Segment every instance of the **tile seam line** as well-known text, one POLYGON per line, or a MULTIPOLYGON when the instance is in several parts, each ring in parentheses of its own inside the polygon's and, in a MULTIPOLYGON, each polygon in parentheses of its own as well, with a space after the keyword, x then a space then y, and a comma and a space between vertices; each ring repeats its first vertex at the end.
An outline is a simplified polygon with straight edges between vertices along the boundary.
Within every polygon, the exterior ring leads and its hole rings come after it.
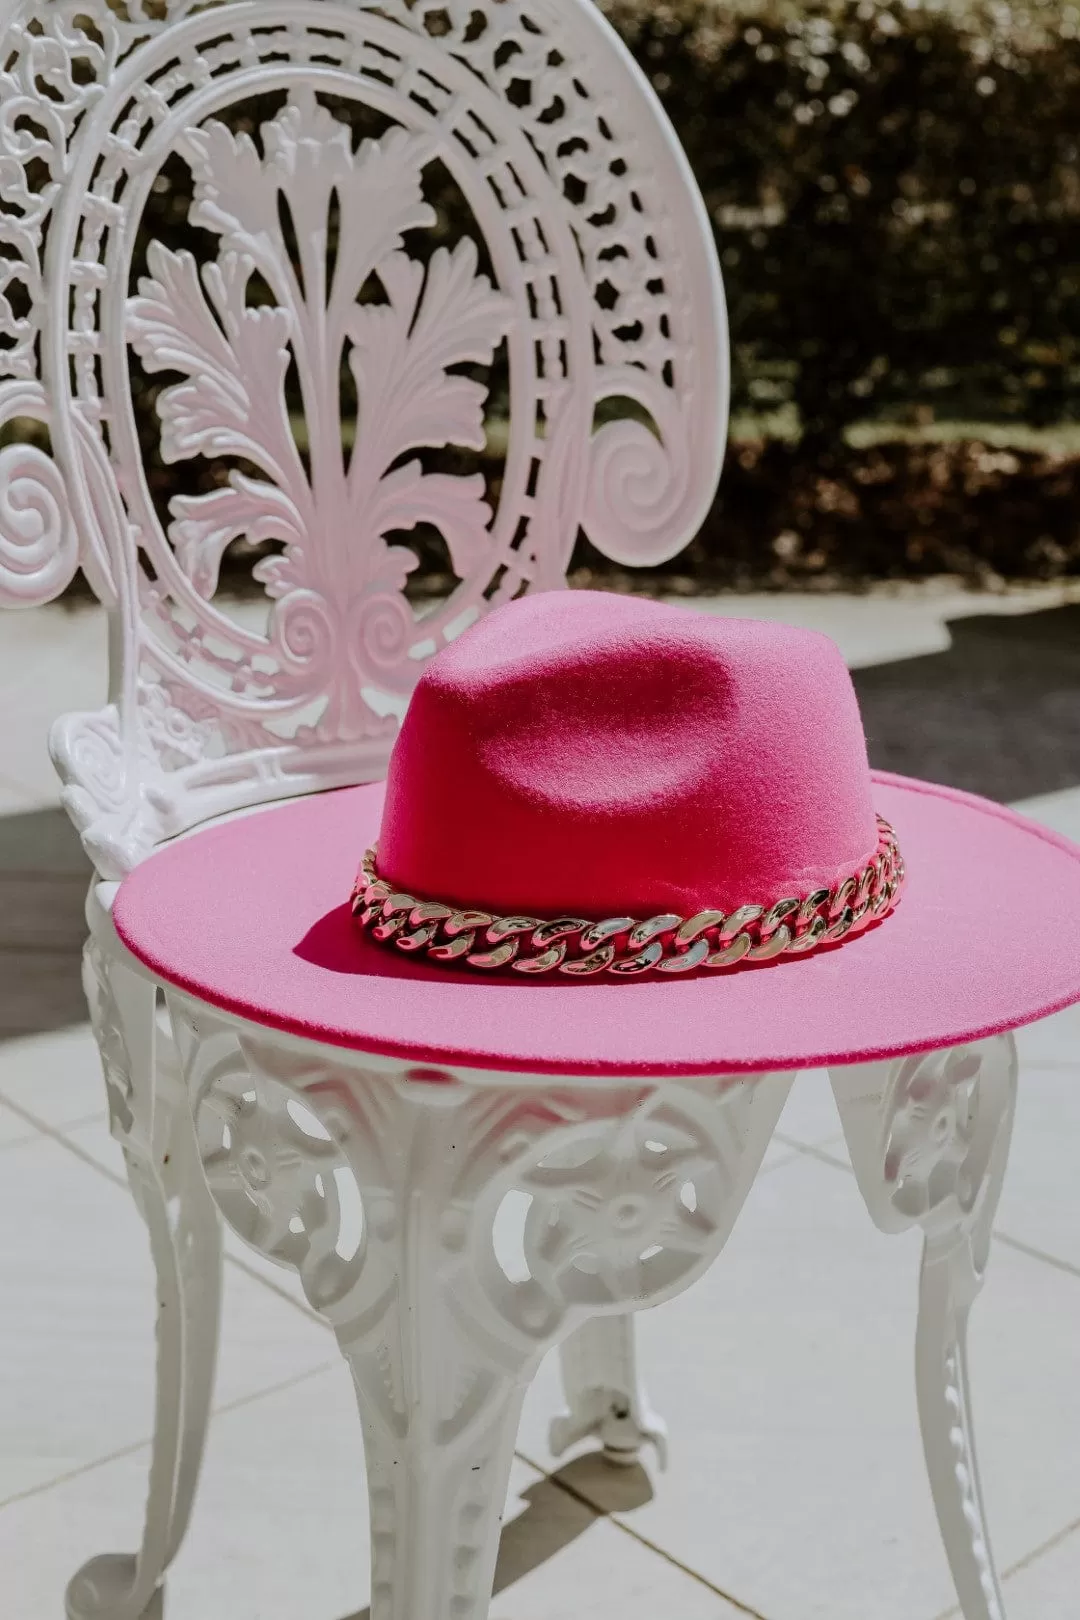
MULTIPOLYGON (((92 1121, 76 1121, 63 1128, 53 1128, 0 1089, 0 1101, 41 1134, 58 1143, 115 1185, 126 1189, 128 1185, 124 1179, 109 1170, 72 1140, 66 1133, 92 1121)), ((773 1139, 792 1149, 792 1153, 775 1164, 763 1168, 759 1175, 773 1174, 797 1161, 799 1156, 808 1157, 851 1176, 853 1172, 849 1164, 817 1146, 774 1132, 773 1139)), ((317 1313, 286 1290, 278 1286, 240 1256, 225 1252, 224 1260, 289 1304, 302 1315, 325 1329, 327 1325, 317 1313)), ((1014 1237, 998 1228, 994 1228, 994 1241, 1080 1281, 1080 1267, 1014 1237)), ((4 1145, 0 1152, 22 1148, 32 1141, 31 1137, 24 1140, 4 1145)))
MULTIPOLYGON (((993 1242, 1016 1251, 1063 1274, 1080 1280, 1080 1267, 1011 1235, 996 1225, 993 1229, 993 1242)), ((793 1162, 795 1157, 800 1154, 854 1177, 851 1166, 823 1149, 812 1144, 791 1143, 797 1148, 797 1154, 771 1167, 772 1170, 778 1171, 793 1162)))
MULTIPOLYGON (((21 1136, 11 1141, 0 1142, 0 1153, 22 1146, 39 1135, 48 1134, 39 1127, 30 1125, 24 1118, 23 1122, 31 1134, 25 1136, 21 1136)), ((58 1132, 82 1129, 103 1120, 104 1114, 100 1112, 86 1115, 54 1128, 58 1132)), ((6 1096, 0 1094, 0 1111, 11 1107, 6 1096)))
MULTIPOLYGON (((1080 1529, 1080 1517, 1073 1520, 1018 1559, 1001 1573, 1001 1579, 1003 1584, 1034 1565, 1044 1556, 1066 1541, 1080 1529)), ((962 1612, 958 1605, 954 1605, 935 1616, 933 1620, 963 1620, 962 1612)))
POLYGON ((587 1509, 599 1520, 605 1520, 643 1547, 711 1593, 721 1598, 748 1620, 767 1620, 762 1612, 739 1599, 629 1525, 616 1514, 606 1512, 575 1486, 550 1473, 528 1455, 517 1450, 518 1459, 543 1476, 551 1484, 587 1509))
MULTIPOLYGON (((90 1460, 48 1480, 0 1500, 0 1511, 53 1490, 117 1461, 124 1459, 152 1446, 154 1438, 144 1436, 106 1455, 90 1460)), ((250 1392, 214 1408, 211 1415, 213 1421, 265 1398, 278 1394, 324 1374, 340 1364, 336 1357, 259 1390, 250 1392)))
MULTIPOLYGON (((517 1460, 584 1507, 598 1521, 603 1520, 724 1601, 750 1620, 767 1620, 761 1611, 743 1602, 622 1521, 619 1517, 605 1512, 575 1487, 547 1473, 536 1461, 520 1450, 514 1449, 517 1460)), ((153 1446, 153 1436, 144 1436, 126 1445, 0 1500, 0 1511, 49 1492, 153 1446)), ((340 1366, 340 1358, 336 1357, 287 1378, 214 1407, 210 1419, 216 1423, 222 1417, 306 1383, 340 1366)))
MULTIPOLYGON (((102 1176, 113 1185, 131 1193, 127 1181, 103 1165, 62 1130, 52 1127, 0 1090, 0 1101, 43 1136, 65 1148, 84 1164, 102 1176)), ((300 1302, 286 1289, 277 1284, 240 1256, 224 1251, 223 1260, 282 1300, 304 1317, 328 1332, 332 1331, 322 1317, 308 1306, 300 1302)), ((36 1138, 32 1136, 23 1141, 7 1144, 2 1151, 23 1149, 36 1138)), ((79 1128, 76 1121, 68 1129, 79 1128)))

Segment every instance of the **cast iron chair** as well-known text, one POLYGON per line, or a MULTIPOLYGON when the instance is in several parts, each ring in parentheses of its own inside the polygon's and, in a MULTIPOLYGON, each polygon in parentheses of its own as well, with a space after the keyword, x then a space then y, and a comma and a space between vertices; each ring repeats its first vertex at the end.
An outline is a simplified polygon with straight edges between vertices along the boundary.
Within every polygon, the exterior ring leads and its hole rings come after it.
MULTIPOLYGON (((151 1239, 160 1298, 156 1432, 142 1550, 94 1559, 68 1587, 70 1620, 138 1620, 150 1607, 188 1521, 206 1430, 218 1327, 221 1214, 262 1251, 299 1270, 309 1297, 334 1325, 357 1382, 372 1493, 373 1620, 481 1620, 486 1607, 521 1390, 544 1349, 560 1340, 568 1411, 553 1424, 555 1450, 595 1434, 614 1457, 664 1436, 637 1383, 629 1312, 684 1288, 721 1247, 755 1174, 793 1077, 601 1088, 557 1108, 545 1086, 460 1073, 455 1103, 478 1145, 470 1184, 443 1190, 459 1226, 421 1235, 443 1256, 429 1278, 433 1313, 467 1290, 476 1332, 448 1326, 442 1367, 433 1369, 378 1285, 406 1266, 380 1146, 391 1144, 439 1187, 444 1166, 429 1106, 401 1088, 393 1062, 316 1049, 173 999, 182 1064, 150 981, 115 940, 109 910, 118 880, 157 846, 227 813, 382 776, 402 706, 428 656, 495 603, 560 584, 579 533, 620 564, 660 563, 692 537, 714 494, 725 431, 727 361, 724 305, 710 228, 685 160, 641 73, 587 0, 50 0, 6 6, 0 87, 0 422, 22 426, 0 453, 0 602, 32 606, 58 596, 80 567, 110 616, 112 675, 107 705, 58 720, 50 741, 66 807, 94 864, 84 976, 116 1135, 151 1239), (538 1313, 539 1240, 526 1228, 531 1286, 489 1273, 466 1239, 539 1164, 608 1164, 634 1110, 658 1154, 677 1147, 707 1235, 669 1253, 624 1295, 565 1297, 549 1277, 538 1313), (252 570, 269 601, 261 628, 216 595, 223 556, 236 540, 275 546, 252 570), (445 549, 453 586, 424 613, 405 600, 418 529, 445 549), (183 246, 152 238, 145 223, 148 198, 165 185, 187 205, 183 246), (344 1243, 335 1172, 356 1177, 365 1232, 344 1243), (159 465, 185 463, 190 492, 161 503, 159 465), (498 482, 484 479, 479 453, 498 447, 499 415, 508 418, 498 482), (450 247, 431 241, 445 207, 462 227, 450 247)), ((986 1542, 966 1409, 963 1326, 979 1282, 1011 1124, 1016 1064, 1009 1039, 968 1051, 835 1072, 834 1083, 862 1192, 878 1225, 927 1231, 919 1327, 919 1402, 936 1505, 967 1620, 1001 1620, 1002 1603, 986 1542), (981 1130, 967 1131, 975 1089, 981 1130)), ((657 1172, 638 1156, 625 1168, 651 1197, 657 1172)))

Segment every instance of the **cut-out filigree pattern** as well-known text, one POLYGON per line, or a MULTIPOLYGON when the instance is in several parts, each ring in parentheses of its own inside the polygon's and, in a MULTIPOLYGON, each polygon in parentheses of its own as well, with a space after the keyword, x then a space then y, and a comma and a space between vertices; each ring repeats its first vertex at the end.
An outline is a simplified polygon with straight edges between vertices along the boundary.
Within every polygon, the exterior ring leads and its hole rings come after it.
MULTIPOLYGON (((100 797, 98 774, 79 775, 85 717, 71 717, 56 748, 81 833, 104 874, 119 876, 162 837, 241 804, 380 774, 400 707, 427 658, 478 614, 526 588, 558 586, 580 528, 611 555, 639 563, 670 556, 689 538, 711 495, 719 463, 726 387, 723 312, 714 252, 685 164, 642 81, 587 0, 267 2, 54 0, 47 9, 25 2, 13 7, 0 77, 0 375, 40 392, 25 413, 49 424, 55 463, 36 445, 6 459, 11 494, 0 515, 0 600, 42 600, 64 585, 76 557, 118 616, 115 726, 123 788, 100 797), (191 173, 191 217, 211 255, 149 242, 141 287, 132 278, 147 194, 170 161, 191 173), (153 497, 130 387, 135 362, 157 383, 161 455, 211 469, 163 513, 153 497), (281 547, 257 567, 270 607, 265 632, 217 594, 222 553, 239 539, 281 547), (404 596, 418 523, 442 535, 455 587, 418 618, 404 596), (486 443, 486 378, 495 357, 510 377, 504 462, 487 487, 462 461, 486 443), (474 224, 470 236, 431 252, 430 167, 452 182, 474 224), (372 110, 382 133, 359 142, 348 125, 349 103, 372 110), (343 447, 341 383, 356 395, 356 442, 343 447), (431 465, 443 446, 458 458, 448 472, 431 465)), ((0 421, 25 412, 12 392, 0 397, 0 421)))
POLYGON ((415 451, 450 445, 483 449, 485 388, 453 367, 489 363, 511 320, 511 304, 478 269, 473 241, 437 249, 426 269, 403 250, 404 234, 435 223, 421 186, 430 141, 399 129, 354 151, 349 127, 306 95, 261 127, 259 144, 215 121, 188 133, 184 147, 196 183, 191 222, 221 238, 221 254, 200 271, 192 255, 151 243, 148 276, 128 306, 129 337, 148 371, 185 374, 157 397, 166 461, 205 456, 240 458, 260 469, 257 479, 234 469, 226 486, 203 496, 174 498, 171 534, 178 562, 202 598, 214 595, 222 551, 235 538, 284 541, 284 554, 260 562, 254 570, 275 602, 268 641, 273 668, 219 658, 234 691, 272 703, 327 701, 314 730, 323 741, 353 740, 386 727, 363 697, 368 685, 408 691, 420 666, 408 656, 418 636, 402 594, 416 555, 386 537, 425 521, 440 529, 459 578, 481 570, 493 544, 483 477, 424 472, 415 451), (310 447, 310 473, 302 460, 287 409, 284 381, 291 364, 298 375, 310 447), (355 377, 358 411, 355 448, 346 464, 339 382, 343 362, 355 377), (260 277, 275 302, 252 306, 251 277, 260 277), (297 247, 295 264, 280 226, 283 209, 293 223, 297 247), (336 258, 330 274, 327 251, 335 204, 338 218, 336 258), (382 297, 360 302, 373 277, 382 297))
POLYGON ((729 1081, 606 1090, 587 1100, 559 1089, 537 1093, 398 1083, 354 1065, 331 1066, 252 1034, 242 1035, 174 1009, 194 1097, 197 1131, 207 1178, 225 1217, 260 1252, 297 1270, 312 1302, 345 1334, 358 1318, 367 1321, 396 1273, 402 1202, 420 1171, 446 1186, 437 1199, 442 1274, 450 1287, 459 1270, 478 1320, 522 1345, 548 1341, 576 1314, 611 1310, 676 1292, 703 1269, 725 1238, 747 1165, 743 1137, 769 1100, 754 1082, 729 1081), (529 1205, 521 1236, 526 1275, 510 1277, 497 1259, 493 1237, 499 1207, 512 1192, 529 1205), (334 1176, 345 1170, 364 1209, 363 1241, 345 1243, 343 1208, 334 1176), (439 1142, 453 1139, 453 1152, 443 1162, 439 1142))
POLYGON ((967 1317, 984 1281, 994 1218, 1002 1186, 1016 1101, 1017 1063, 1013 1037, 1001 1037, 888 1062, 833 1069, 832 1079, 858 1183, 874 1221, 886 1231, 920 1227, 926 1237, 920 1276, 916 1363, 916 1386, 925 1454, 937 1513, 963 1613, 972 1620, 1004 1620, 1004 1605, 990 1547, 976 1458, 966 1363, 967 1317))
MULTIPOLYGON (((783 1074, 677 1082, 543 1085, 513 1076, 477 1077, 292 1042, 236 1024, 177 993, 169 1001, 208 1183, 227 1221, 266 1256, 297 1269, 309 1300, 333 1325, 357 1387, 369 1481, 373 1562, 371 1620, 481 1620, 487 1609, 502 1506, 524 1388, 546 1348, 589 1317, 652 1305, 686 1288, 722 1248, 761 1161, 792 1078, 783 1074), (496 1255, 495 1230, 510 1194, 532 1201, 520 1234, 525 1275, 510 1277, 496 1255), (363 1208, 360 1236, 341 1196, 330 1188, 345 1177, 363 1208)), ((631 1384, 626 1358, 607 1370, 631 1384)), ((622 1425, 609 1438, 626 1446, 632 1426, 622 1425)))
POLYGON ((971 1224, 987 1185, 996 1139, 1012 1117, 1006 1106, 1007 1086, 1001 1063, 990 1061, 985 1045, 969 1045, 923 1054, 898 1062, 887 1100, 883 1171, 893 1208, 899 1220, 971 1224))

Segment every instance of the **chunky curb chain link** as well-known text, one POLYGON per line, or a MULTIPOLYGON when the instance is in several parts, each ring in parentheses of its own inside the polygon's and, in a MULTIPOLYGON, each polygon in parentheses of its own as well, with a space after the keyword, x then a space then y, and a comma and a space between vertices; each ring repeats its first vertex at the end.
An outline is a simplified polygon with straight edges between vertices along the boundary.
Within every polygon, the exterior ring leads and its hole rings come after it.
POLYGON ((705 910, 685 919, 669 912, 640 920, 625 915, 596 921, 569 916, 548 920, 523 915, 499 916, 478 910, 467 910, 399 892, 377 874, 375 846, 366 852, 351 896, 354 920, 376 940, 410 954, 423 954, 428 960, 487 971, 506 968, 525 975, 563 974, 583 978, 602 973, 625 976, 646 972, 680 973, 699 968, 715 969, 801 953, 848 938, 889 913, 898 902, 905 870, 893 828, 878 816, 879 848, 866 866, 831 889, 819 889, 802 898, 782 899, 768 908, 748 904, 733 911, 705 910))

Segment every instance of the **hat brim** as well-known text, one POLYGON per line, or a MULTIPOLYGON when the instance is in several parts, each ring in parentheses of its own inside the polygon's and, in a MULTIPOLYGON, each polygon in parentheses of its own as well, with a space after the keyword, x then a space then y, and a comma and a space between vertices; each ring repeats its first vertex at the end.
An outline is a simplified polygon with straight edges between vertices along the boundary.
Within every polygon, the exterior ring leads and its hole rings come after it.
POLYGON ((378 836, 384 787, 377 784, 314 796, 206 829, 165 847, 134 870, 118 891, 113 914, 121 941, 159 978, 248 1021, 326 1043, 426 1064, 545 1074, 658 1076, 796 1068, 885 1058, 980 1038, 1038 1019, 1080 998, 1080 848, 990 801, 919 781, 875 772, 875 806, 895 827, 909 876, 897 911, 856 938, 817 953, 723 972, 620 980, 531 979, 450 969, 407 958, 359 934, 347 904, 359 857, 378 836))

